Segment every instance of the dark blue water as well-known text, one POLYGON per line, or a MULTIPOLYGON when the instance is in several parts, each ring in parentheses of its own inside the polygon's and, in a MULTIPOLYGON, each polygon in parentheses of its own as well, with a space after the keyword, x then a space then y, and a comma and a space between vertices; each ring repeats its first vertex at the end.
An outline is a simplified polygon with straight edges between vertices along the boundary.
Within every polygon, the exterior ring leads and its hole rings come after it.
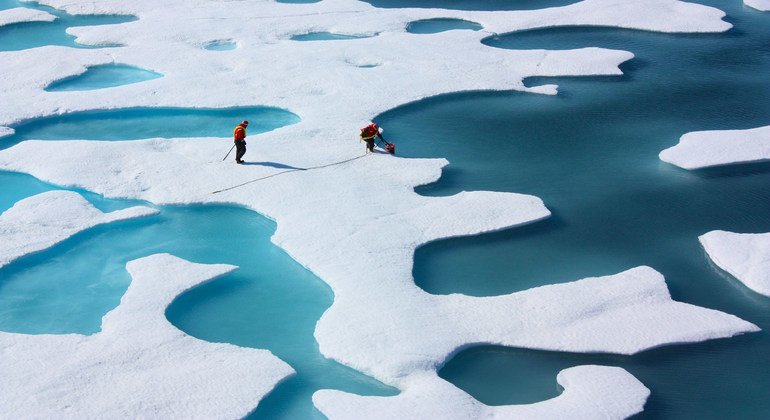
POLYGON ((6 148, 27 139, 50 140, 70 140, 74 139, 97 140, 130 140, 159 137, 168 138, 201 137, 230 137, 233 129, 242 119, 250 122, 248 130, 250 135, 266 132, 284 126, 296 123, 300 120, 298 116, 282 109, 267 107, 238 107, 220 109, 166 108, 140 108, 79 112, 37 119, 12 127, 17 131, 14 135, 0 139, 0 149, 6 148))
POLYGON ((75 48, 98 48, 96 47, 75 43, 75 37, 67 34, 66 29, 70 27, 118 24, 138 20, 133 16, 109 15, 70 15, 60 10, 34 3, 24 3, 13 0, 0 0, 0 10, 18 7, 32 8, 45 11, 58 17, 54 22, 31 22, 14 24, 0 27, 0 51, 15 51, 49 45, 69 46, 75 48))
POLYGON ((131 84, 154 79, 162 77, 163 75, 155 72, 127 65, 117 64, 111 64, 89 67, 85 73, 72 77, 67 78, 54 82, 45 88, 46 91, 77 91, 94 90, 131 84))
POLYGON ((451 30, 470 30, 477 31, 483 28, 479 23, 458 19, 442 18, 440 19, 432 19, 420 20, 409 23, 407 27, 407 32, 418 34, 429 34, 438 33, 451 30))
POLYGON ((514 33, 484 40, 491 47, 525 49, 563 49, 596 46, 632 51, 637 57, 622 66, 626 76, 527 80, 528 86, 556 82, 561 86, 558 97, 513 93, 469 93, 432 98, 388 112, 375 120, 388 130, 402 157, 447 157, 451 163, 440 182, 418 189, 424 195, 447 195, 463 190, 519 191, 540 196, 554 215, 550 220, 494 234, 435 242, 417 250, 413 276, 418 284, 431 293, 502 294, 591 276, 611 274, 645 263, 664 274, 674 299, 732 313, 760 326, 763 332, 733 339, 659 349, 631 357, 576 355, 484 347, 461 352, 440 374, 486 403, 504 404, 540 401, 557 395, 556 373, 563 368, 591 362, 625 367, 653 391, 642 418, 763 418, 770 415, 770 360, 766 353, 770 345, 770 300, 752 292, 710 264, 696 237, 713 229, 747 232, 770 232, 770 164, 753 164, 689 172, 660 161, 656 155, 690 130, 739 129, 770 125, 770 86, 765 75, 770 67, 770 14, 761 14, 739 4, 713 1, 712 5, 725 9, 735 28, 728 33, 709 35, 671 35, 601 28, 558 28, 514 33))
POLYGON ((291 37, 292 40, 301 41, 320 41, 343 40, 350 40, 366 38, 371 37, 370 35, 353 35, 339 34, 327 32, 314 32, 306 34, 296 35, 291 37))
POLYGON ((480 10, 485 11, 522 10, 531 10, 563 6, 579 2, 579 0, 440 0, 362 0, 376 7, 385 8, 435 8, 459 10, 480 10))

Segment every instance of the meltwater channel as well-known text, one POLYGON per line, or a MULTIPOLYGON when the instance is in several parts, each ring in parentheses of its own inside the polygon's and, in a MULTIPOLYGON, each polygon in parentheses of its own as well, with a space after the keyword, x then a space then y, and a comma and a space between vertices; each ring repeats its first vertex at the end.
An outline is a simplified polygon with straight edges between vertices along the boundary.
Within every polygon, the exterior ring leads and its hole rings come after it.
POLYGON ((606 28, 554 28, 506 34, 484 40, 490 48, 565 49, 594 46, 632 51, 636 57, 622 66, 625 76, 527 80, 528 85, 559 83, 561 92, 555 97, 518 93, 464 93, 431 98, 386 112, 375 120, 385 128, 388 140, 398 144, 399 155, 411 157, 447 157, 451 163, 437 183, 418 189, 424 195, 448 195, 465 189, 521 192, 540 196, 553 213, 551 219, 528 226, 486 235, 440 241, 417 249, 414 274, 417 284, 432 294, 462 293, 481 296, 505 294, 543 285, 615 273, 640 265, 649 265, 664 274, 674 299, 731 313, 758 325, 764 331, 736 338, 651 350, 632 357, 554 353, 481 346, 459 353, 439 374, 489 405, 530 403, 557 396, 556 373, 565 367, 595 363, 622 366, 653 391, 640 418, 763 418, 770 413, 770 359, 770 300, 753 292, 711 264, 696 237, 716 228, 738 232, 770 232, 770 163, 732 166, 689 172, 658 160, 658 152, 673 145, 686 131, 753 128, 770 124, 770 84, 765 76, 770 68, 770 16, 745 7, 739 2, 708 1, 726 12, 734 28, 725 34, 679 35, 606 28))

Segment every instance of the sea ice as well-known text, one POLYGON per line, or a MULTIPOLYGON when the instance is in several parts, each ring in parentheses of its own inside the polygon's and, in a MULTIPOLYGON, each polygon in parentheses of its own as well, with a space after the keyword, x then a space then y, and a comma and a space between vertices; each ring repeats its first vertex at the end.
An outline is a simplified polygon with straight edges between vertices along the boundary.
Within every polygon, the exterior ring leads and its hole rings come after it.
POLYGON ((95 226, 112 222, 157 214, 159 212, 151 207, 138 206, 108 213, 101 212, 79 194, 69 191, 49 191, 20 201, 0 215, 0 268, 18 258, 25 255, 43 250, 63 241, 77 233, 95 226))
POLYGON ((484 418, 547 419, 581 418, 588 419, 615 419, 626 418, 642 411, 646 400, 650 392, 644 385, 623 369, 614 367, 587 365, 565 369, 558 374, 557 381, 565 390, 558 397, 538 403, 525 405, 489 406, 481 403, 441 378, 429 375, 413 378, 411 383, 396 397, 382 397, 360 396, 333 390, 316 391, 313 398, 315 405, 330 419, 381 419, 434 418, 463 420, 484 418))
POLYGON ((744 0, 744 2, 747 6, 751 7, 760 11, 770 11, 770 0, 744 0))
POLYGON ((743 234, 717 230, 706 233, 698 238, 713 262, 722 269, 730 274, 743 283, 749 288, 763 295, 770 297, 770 233, 752 234, 743 234))
POLYGON ((44 11, 22 7, 3 10, 0 10, 0 28, 7 25, 30 22, 51 22, 57 19, 56 16, 44 11))
MULTIPOLYGON (((220 161, 232 144, 229 139, 157 139, 123 142, 67 141, 26 141, 0 152, 0 169, 20 171, 57 184, 78 186, 112 197, 145 199, 159 204, 227 203, 245 206, 276 220, 278 228, 272 240, 331 286, 336 296, 332 307, 320 318, 315 334, 323 354, 401 388, 403 395, 357 404, 362 413, 393 400, 392 410, 423 410, 421 416, 408 411, 404 417, 439 417, 452 402, 414 407, 413 399, 465 394, 439 381, 435 370, 458 350, 478 342, 554 350, 632 353, 660 345, 704 340, 757 330, 754 325, 727 314, 672 301, 661 275, 649 268, 639 268, 615 275, 494 297, 432 296, 415 285, 411 273, 414 250, 422 244, 448 237, 488 232, 534 222, 551 214, 539 198, 520 194, 476 191, 445 197, 421 197, 413 188, 438 180, 446 159, 403 159, 376 153, 365 157, 356 131, 377 114, 411 101, 449 92, 510 89, 556 94, 555 85, 526 88, 521 80, 533 76, 620 75, 619 64, 634 57, 629 52, 597 48, 516 51, 486 47, 479 41, 490 34, 564 25, 599 25, 668 32, 722 32, 732 27, 719 9, 673 0, 587 0, 563 7, 517 12, 483 12, 430 9, 378 9, 354 0, 327 0, 311 4, 285 4, 268 1, 218 2, 200 0, 136 1, 43 0, 70 13, 134 14, 140 19, 129 24, 69 28, 81 44, 126 46, 108 50, 46 47, 0 54, 0 67, 15 77, 0 78, 0 95, 15 106, 0 108, 0 127, 39 117, 92 109, 144 107, 228 107, 259 104, 281 107, 302 116, 299 123, 249 138, 248 166, 220 161), (117 62, 164 73, 164 78, 102 91, 48 93, 42 89, 53 81, 82 72, 83 68, 117 62), (480 23, 482 31, 451 31, 430 35, 410 35, 405 29, 410 21, 452 17, 480 23), (378 36, 346 41, 298 42, 290 37, 314 31, 378 36), (199 48, 214 39, 231 39, 240 46, 235 56, 199 48), (38 67, 42 56, 52 65, 38 67)), ((555 417, 567 412, 624 416, 639 410, 647 391, 621 369, 583 367, 564 371, 559 380, 568 390, 556 399, 527 407, 500 409, 501 416, 510 412, 555 417), (574 397, 574 393, 595 393, 597 383, 609 388, 602 397, 574 397)), ((55 390, 60 378, 78 382, 78 394, 108 405, 104 382, 86 383, 76 369, 41 369, 33 376, 41 390, 55 390)), ((60 360, 59 349, 89 339, 78 336, 35 337, 12 335, 35 349, 40 360, 60 360)), ((136 416, 144 398, 153 403, 190 394, 173 383, 166 393, 128 395, 127 410, 115 415, 136 416)), ((359 399, 336 392, 320 392, 314 400, 332 415, 346 415, 341 402, 359 399)), ((2 358, 3 376, 14 383, 27 379, 27 364, 13 364, 25 351, 2 358)), ((249 404, 231 406, 230 416, 240 415, 288 371, 276 370, 259 392, 250 392, 249 404)), ((86 354, 104 362, 97 366, 129 380, 135 366, 86 354)), ((159 371, 176 371, 175 359, 157 361, 159 371)), ((30 403, 14 412, 20 418, 37 409, 30 403)), ((231 381, 254 379, 259 375, 228 374, 231 381)), ((467 412, 498 412, 472 403, 467 412)), ((20 402, 39 391, 24 388, 20 402)), ((223 387, 216 384, 204 391, 217 395, 223 387)), ((200 353, 205 345, 189 348, 189 357, 200 353)), ((182 371, 204 361, 185 362, 182 371)), ((152 378, 159 388, 165 379, 152 378)), ((473 401, 464 395, 456 401, 473 401)))
POLYGON ((171 325, 165 317, 165 310, 176 296, 197 285, 236 270, 235 266, 194 264, 167 254, 158 254, 129 262, 127 268, 133 279, 119 306, 103 317, 101 332, 88 336, 76 334, 60 335, 26 335, 0 332, 0 374, 4 385, 0 388, 0 418, 241 418, 254 410, 262 397, 294 372, 291 368, 268 351, 207 342, 188 336, 171 325))
POLYGON ((659 153, 660 159, 689 170, 715 166, 765 161, 770 160, 770 126, 744 130, 723 130, 691 132, 682 136, 678 144, 659 153))

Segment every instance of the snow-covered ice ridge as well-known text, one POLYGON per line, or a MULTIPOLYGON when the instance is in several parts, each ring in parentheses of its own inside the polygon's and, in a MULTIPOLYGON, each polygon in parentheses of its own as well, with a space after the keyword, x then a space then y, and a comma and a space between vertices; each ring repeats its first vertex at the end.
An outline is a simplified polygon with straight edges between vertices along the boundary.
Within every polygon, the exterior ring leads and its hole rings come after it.
POLYGON ((104 213, 97 209, 79 194, 69 191, 50 191, 33 196, 20 201, 0 215, 0 268, 18 258, 50 247, 84 230, 100 225, 117 221, 153 215, 159 212, 151 207, 137 206, 109 213, 104 213))
POLYGON ((641 412, 650 391, 634 377, 620 367, 592 366, 573 367, 562 371, 557 375, 557 382, 564 388, 564 392, 556 398, 534 404, 491 407, 481 403, 452 385, 435 376, 429 376, 424 379, 433 383, 430 387, 411 387, 395 397, 368 397, 349 394, 333 390, 320 391, 314 394, 314 404, 330 418, 355 420, 364 418, 397 420, 412 418, 428 419, 433 418, 462 420, 488 418, 513 419, 615 419, 626 418, 641 412))
POLYGON ((266 350, 244 348, 227 344, 207 342, 188 336, 171 325, 165 317, 165 310, 176 296, 197 285, 233 271, 235 266, 194 264, 167 254, 157 254, 127 263, 132 281, 119 306, 102 318, 102 331, 93 335, 26 335, 0 332, 0 377, 4 378, 0 392, 0 418, 232 418, 242 417, 253 411, 262 397, 294 372, 289 366, 266 350))
MULTIPOLYGON (((278 228, 272 240, 333 287, 335 301, 319 322, 315 333, 323 354, 401 388, 400 396, 356 402, 363 414, 379 404, 426 413, 444 413, 449 403, 443 396, 464 394, 437 378, 436 369, 463 347, 483 343, 569 351, 601 351, 629 354, 662 345, 724 337, 756 330, 756 326, 727 314, 672 301, 660 274, 644 266, 613 276, 544 287, 499 297, 433 296, 415 286, 411 273, 414 250, 420 245, 443 238, 494 231, 539 220, 551 215, 539 198, 512 193, 464 192, 448 197, 422 197, 413 188, 439 179, 444 159, 404 159, 376 154, 328 168, 290 172, 217 194, 211 193, 282 171, 270 166, 240 166, 219 161, 232 142, 221 139, 151 139, 131 142, 27 141, 0 152, 0 169, 22 171, 57 184, 78 186, 112 197, 144 199, 158 204, 231 203, 245 206, 276 220, 278 228), (412 401, 431 395, 430 404, 414 408, 412 401)), ((555 85, 526 88, 521 80, 529 76, 620 75, 619 64, 633 57, 629 52, 594 48, 560 51, 515 51, 486 47, 479 40, 493 33, 563 25, 599 25, 669 32, 719 32, 731 28, 718 9, 672 0, 588 0, 564 7, 520 12, 477 12, 428 9, 378 9, 354 0, 327 0, 313 4, 282 4, 269 1, 99 1, 45 0, 72 13, 131 13, 140 19, 127 24, 70 28, 79 42, 93 45, 118 44, 126 46, 107 50, 48 47, 0 54, 0 66, 16 77, 0 79, 0 94, 16 106, 0 108, 0 127, 43 116, 92 109, 140 107, 221 107, 265 105, 283 107, 301 116, 302 122, 250 138, 248 159, 305 168, 350 159, 363 153, 356 131, 373 116, 404 103, 447 92, 514 89, 553 94, 555 85), (167 77, 130 85, 85 92, 44 92, 49 82, 84 72, 85 67, 117 62, 161 72, 167 77), (484 31, 450 31, 432 35, 409 34, 404 29, 411 20, 451 17, 482 23, 484 31), (317 31, 377 35, 347 42, 301 42, 289 40, 292 35, 317 31), (236 40, 238 50, 214 53, 201 48, 212 40, 236 40), (50 66, 36 66, 43 55, 50 66)), ((569 389, 559 398, 529 408, 541 416, 560 416, 568 404, 575 413, 594 409, 618 418, 640 410, 648 391, 619 369, 584 367, 564 371, 558 380, 569 389), (607 384, 598 408, 595 384, 607 384)), ((331 416, 340 414, 340 403, 360 398, 320 391, 314 401, 331 416)), ((69 336, 22 337, 47 352, 65 345, 69 336)), ((525 408, 485 409, 476 403, 463 409, 505 413, 525 408)), ((55 381, 62 373, 54 370, 38 373, 40 381, 55 381)), ((22 371, 7 372, 16 381, 22 371)))
POLYGON ((44 11, 21 7, 3 10, 0 10, 0 27, 17 23, 32 22, 51 22, 57 19, 56 16, 44 11))
POLYGON ((700 242, 713 262, 723 270, 729 273, 749 288, 763 295, 770 297, 770 233, 754 234, 744 234, 716 230, 709 232, 699 237, 700 242))
POLYGON ((766 161, 770 160, 770 126, 744 130, 720 130, 691 132, 682 136, 678 144, 661 152, 660 159, 688 170, 698 169, 707 167, 766 161))
POLYGON ((744 0, 744 2, 747 6, 751 7, 760 11, 770 11, 770 0, 744 0))

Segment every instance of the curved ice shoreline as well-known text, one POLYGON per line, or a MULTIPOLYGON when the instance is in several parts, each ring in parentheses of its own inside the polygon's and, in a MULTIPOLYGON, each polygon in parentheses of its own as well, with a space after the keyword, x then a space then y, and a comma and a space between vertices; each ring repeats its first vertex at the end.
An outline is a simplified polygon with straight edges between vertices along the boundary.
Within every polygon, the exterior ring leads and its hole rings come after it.
POLYGON ((318 391, 313 398, 315 405, 331 419, 354 419, 369 418, 384 419, 429 418, 454 419, 505 418, 528 419, 559 418, 596 418, 617 419, 629 417, 642 411, 650 392, 644 385, 623 369, 615 367, 587 365, 565 369, 558 374, 557 381, 564 389, 561 395, 552 399, 533 404, 488 407, 439 377, 427 375, 415 378, 412 384, 396 397, 370 397, 354 395, 332 390, 318 391))
POLYGON ((103 317, 101 332, 93 335, 31 335, 0 333, 0 371, 4 384, 0 389, 0 417, 9 418, 232 418, 245 416, 255 408, 262 397, 294 371, 268 351, 207 342, 188 336, 174 327, 165 319, 165 310, 175 297, 192 287, 233 271, 234 266, 194 264, 167 254, 158 254, 127 263, 132 281, 118 307, 103 317))
POLYGON ((760 11, 770 11, 770 0, 744 0, 744 3, 748 6, 760 11))
POLYGON ((660 159, 688 170, 698 169, 715 166, 759 162, 770 160, 770 126, 744 130, 722 130, 690 132, 682 136, 678 144, 659 153, 660 159))
POLYGON ((44 11, 32 9, 24 7, 18 7, 12 9, 0 10, 0 28, 12 24, 32 22, 52 22, 58 18, 56 16, 44 11))
MULTIPOLYGON (((661 276, 648 268, 500 297, 432 296, 415 286, 410 274, 414 249, 423 243, 452 236, 477 234, 532 222, 550 215, 539 198, 510 193, 466 192, 449 197, 429 198, 414 194, 414 187, 437 180, 446 160, 407 160, 375 155, 329 169, 297 171, 215 195, 211 192, 278 172, 274 167, 256 165, 243 167, 218 161, 230 144, 222 139, 153 140, 115 144, 96 142, 24 142, 0 153, 0 167, 29 173, 55 183, 81 186, 108 196, 140 198, 159 203, 228 203, 244 205, 279 222, 273 241, 332 286, 336 302, 320 320, 315 334, 324 354, 402 388, 405 396, 429 394, 441 386, 434 369, 461 347, 480 342, 565 350, 633 353, 652 346, 722 337, 757 330, 753 325, 726 314, 671 301, 661 276), (23 158, 32 154, 57 157, 57 165, 47 165, 23 158), (641 325, 641 332, 624 330, 621 321, 641 325), (532 317, 515 317, 526 306, 532 317), (561 306, 548 299, 561 296, 561 306), (580 309, 571 306, 577 297, 580 309)), ((479 22, 487 31, 504 32, 555 25, 603 25, 669 32, 720 32, 731 28, 718 9, 670 0, 588 0, 561 8, 521 12, 472 12, 413 9, 380 10, 351 0, 326 0, 318 4, 294 5, 266 2, 232 2, 224 14, 220 3, 158 2, 75 2, 56 0, 44 2, 74 13, 136 14, 140 21, 114 27, 80 27, 69 30, 83 43, 127 45, 109 52, 49 47, 0 55, 3 68, 19 76, 0 80, 0 92, 17 106, 0 109, 0 125, 10 126, 24 119, 89 109, 158 106, 223 107, 257 103, 282 107, 303 116, 302 123, 250 138, 250 157, 302 168, 356 157, 361 150, 354 131, 373 116, 398 105, 428 96, 461 90, 512 89, 555 94, 555 85, 526 89, 521 79, 532 76, 621 74, 618 65, 634 56, 627 52, 593 48, 565 51, 514 51, 485 48, 479 41, 487 32, 413 36, 404 32, 406 23, 420 18, 453 17, 479 22), (75 73, 83 67, 116 61, 164 72, 164 79, 102 92, 54 95, 41 91, 49 82, 75 73), (291 35, 321 30, 359 34, 363 17, 372 24, 365 29, 380 36, 348 42, 343 48, 332 42, 305 44, 288 40, 291 35), (235 61, 199 48, 212 39, 234 39, 242 46, 235 61), (58 65, 54 68, 33 65, 42 53, 58 65), (301 140, 324 146, 306 153, 298 145, 301 140), (196 25, 172 25, 179 15, 196 20, 196 25), (362 62, 382 63, 376 68, 362 69, 350 64, 362 62), (309 60, 325 70, 321 76, 305 65, 309 60), (217 89, 210 89, 211 74, 217 74, 217 89), (360 95, 373 89, 381 95, 360 95)), ((618 387, 621 409, 599 408, 620 416, 639 410, 647 393, 617 370, 596 369, 591 374, 606 380, 626 378, 618 387)), ((331 400, 350 398, 338 393, 319 392, 316 400, 323 409, 340 416, 331 400)), ((543 415, 558 415, 564 408, 550 403, 532 409, 543 415)), ((60 347, 61 337, 45 337, 50 348, 60 347)), ((594 400, 584 399, 575 408, 590 410, 594 400)), ((184 386, 169 383, 171 393, 186 393, 184 386)), ((424 408, 427 416, 443 407, 427 404, 424 408)), ((42 382, 60 374, 55 371, 40 375, 42 382)), ((381 401, 396 409, 398 397, 381 401)), ((140 404, 147 395, 135 395, 132 404, 140 404)), ((158 270, 169 262, 154 258, 158 270)), ((91 385, 93 393, 101 387, 97 379, 91 385)), ((11 371, 9 377, 21 377, 21 371, 11 371)), ((90 395, 76 403, 89 405, 90 395)))
POLYGON ((744 234, 721 231, 712 231, 699 237, 700 242, 713 262, 718 266, 735 277, 749 288, 762 295, 770 297, 770 233, 756 234, 744 234))
POLYGON ((67 191, 50 191, 20 201, 0 215, 0 268, 18 258, 50 247, 84 230, 103 224, 157 214, 157 210, 149 207, 137 206, 109 213, 102 213, 78 193, 67 191))

